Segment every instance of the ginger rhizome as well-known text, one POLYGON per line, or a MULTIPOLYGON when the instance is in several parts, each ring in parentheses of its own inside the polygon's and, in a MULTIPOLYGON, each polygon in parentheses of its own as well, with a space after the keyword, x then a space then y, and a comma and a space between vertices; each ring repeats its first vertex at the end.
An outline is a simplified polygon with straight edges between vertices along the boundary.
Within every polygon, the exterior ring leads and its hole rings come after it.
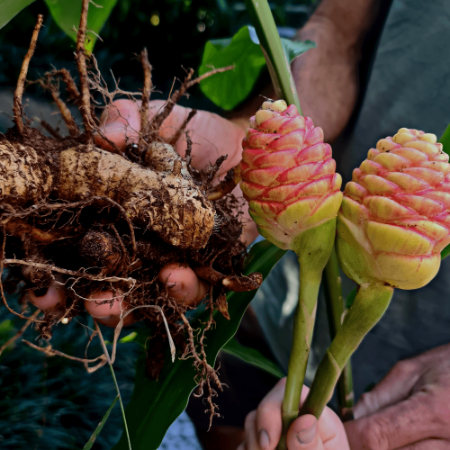
MULTIPOLYGON (((93 55, 87 55, 84 47, 89 0, 83 0, 75 56, 78 74, 78 83, 66 69, 53 70, 45 74, 37 83, 49 91, 70 133, 66 138, 44 121, 39 122, 49 136, 32 127, 24 117, 22 102, 28 68, 35 49, 43 18, 39 16, 23 63, 14 97, 14 127, 0 138, 0 219, 2 250, 1 268, 9 268, 9 280, 0 286, 3 302, 9 311, 37 326, 43 340, 51 340, 53 325, 84 313, 84 301, 91 301, 92 291, 108 290, 114 297, 103 301, 112 305, 120 299, 122 314, 115 334, 112 361, 120 331, 130 313, 137 320, 144 320, 152 329, 152 338, 148 345, 147 375, 157 378, 164 362, 164 355, 169 342, 173 357, 192 358, 199 375, 200 391, 207 391, 212 416, 216 407, 211 400, 215 393, 212 384, 222 389, 216 372, 207 362, 204 349, 205 331, 213 326, 215 309, 228 318, 226 291, 244 291, 256 289, 262 281, 260 274, 242 275, 246 247, 241 241, 240 202, 228 191, 212 195, 221 184, 215 177, 226 156, 222 156, 206 170, 198 171, 191 165, 193 145, 187 129, 195 113, 194 109, 168 143, 162 141, 159 130, 177 102, 191 86, 206 77, 231 68, 216 69, 196 79, 190 69, 181 85, 151 119, 149 101, 152 90, 151 67, 146 49, 140 55, 144 78, 141 100, 141 129, 132 136, 126 149, 119 149, 102 134, 96 108, 109 108, 117 93, 137 101, 136 93, 122 92, 116 84, 114 93, 109 92, 93 55), (198 305, 172 299, 165 283, 157 278, 161 268, 170 263, 186 264, 209 285, 209 294, 204 301, 211 314, 202 334, 194 332, 185 313, 198 305), (55 283, 66 290, 68 297, 54 308, 29 315, 17 312, 8 303, 4 290, 10 286, 15 287, 19 281, 39 295, 55 283), (182 158, 172 147, 184 133, 187 141, 186 157, 182 158), (66 101, 71 101, 80 108, 83 128, 72 117, 66 101), (96 133, 108 144, 109 150, 97 148, 94 143, 96 133), (68 95, 60 95, 59 82, 64 82, 68 95)), ((49 355, 60 355, 83 362, 90 373, 107 363, 106 358, 82 359, 63 354, 50 346, 27 344, 49 355)))

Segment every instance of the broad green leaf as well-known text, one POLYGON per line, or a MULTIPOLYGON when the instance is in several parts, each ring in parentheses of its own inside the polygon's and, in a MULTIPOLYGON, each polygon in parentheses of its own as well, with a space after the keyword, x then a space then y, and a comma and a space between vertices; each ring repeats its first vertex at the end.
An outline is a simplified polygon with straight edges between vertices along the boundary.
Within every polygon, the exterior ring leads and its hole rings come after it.
MULTIPOLYGON (((217 74, 202 81, 200 87, 203 93, 218 106, 226 110, 231 110, 247 98, 265 67, 266 63, 255 29, 249 26, 243 26, 232 38, 212 40, 206 43, 199 72, 200 75, 210 71, 212 67, 217 68, 234 65, 235 69, 226 72, 217 74)), ((282 46, 289 61, 316 45, 310 41, 303 42, 282 39, 282 46)))
POLYGON ((200 76, 201 75, 211 70, 211 67, 218 68, 233 65, 235 66, 234 70, 218 74, 208 78, 200 83, 200 87, 203 93, 217 105, 226 110, 231 110, 246 98, 250 93, 255 83, 262 71, 265 65, 265 60, 261 50, 258 45, 254 44, 251 39, 248 27, 242 27, 233 37, 228 46, 224 47, 224 41, 218 42, 207 42, 199 71, 200 76))
POLYGON ((96 428, 93 433, 89 440, 83 448, 83 450, 90 450, 94 444, 95 441, 108 419, 110 414, 112 411, 116 403, 119 398, 119 395, 117 395, 108 409, 103 417, 101 421, 96 428))
POLYGON ((275 363, 264 356, 262 353, 255 349, 241 345, 236 339, 232 338, 225 345, 222 349, 222 351, 238 358, 269 373, 278 378, 283 378, 285 375, 275 363))
POLYGON ((0 0, 0 28, 2 28, 14 17, 23 9, 35 1, 36 0, 0 0))
MULTIPOLYGON (((60 28, 71 38, 76 42, 77 30, 79 25, 81 12, 82 0, 45 0, 48 7, 53 18, 60 28)), ((87 52, 92 52, 98 35, 103 27, 117 1, 118 0, 97 0, 94 2, 90 2, 88 13, 86 48, 87 52)))
MULTIPOLYGON (((168 428, 173 422, 185 409, 190 395, 196 384, 194 379, 196 372, 192 364, 192 359, 182 360, 178 359, 172 364, 169 349, 166 354, 165 362, 158 381, 150 381, 145 374, 145 355, 138 359, 135 385, 131 399, 126 408, 126 415, 130 433, 133 450, 157 450, 168 428)), ((227 295, 229 312, 231 320, 227 320, 216 310, 214 317, 216 323, 215 327, 206 333, 206 350, 209 365, 213 365, 219 351, 234 335, 238 328, 242 317, 248 305, 255 295, 256 291, 239 293, 232 292, 227 295)), ((266 278, 272 268, 285 252, 266 241, 262 241, 253 246, 246 261, 244 273, 259 272, 266 278)), ((126 437, 123 433, 121 439, 113 450, 127 450, 127 445, 126 437)), ((198 317, 196 327, 201 328, 206 321, 209 313, 205 312, 198 317)))

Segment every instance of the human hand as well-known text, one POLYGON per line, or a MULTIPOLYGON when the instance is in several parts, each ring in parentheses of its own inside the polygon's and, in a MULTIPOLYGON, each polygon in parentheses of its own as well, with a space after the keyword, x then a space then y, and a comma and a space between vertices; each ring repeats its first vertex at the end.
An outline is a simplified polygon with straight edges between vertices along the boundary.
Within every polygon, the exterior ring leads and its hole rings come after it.
MULTIPOLYGON (((287 436, 288 450, 350 450, 343 425, 335 413, 327 407, 318 421, 313 415, 305 415, 296 419, 289 428, 287 436)), ((262 401, 257 410, 248 414, 245 423, 245 441, 239 446, 237 450, 274 450, 278 444, 282 429, 282 419, 281 408, 284 395, 286 379, 284 378, 278 382, 262 401)), ((302 391, 302 401, 304 401, 309 390, 305 385, 302 391)))
POLYGON ((436 348, 411 359, 401 361, 394 366, 382 381, 375 386, 373 390, 363 395, 354 409, 355 420, 345 423, 351 450, 450 450, 450 344, 436 348))
MULTIPOLYGON (((190 136, 193 142, 192 163, 198 169, 205 169, 216 161, 219 156, 228 155, 217 175, 223 176, 229 169, 240 163, 242 147, 241 143, 245 133, 245 125, 243 120, 229 121, 217 115, 204 111, 198 111, 189 123, 190 136)), ((101 116, 101 134, 96 135, 96 144, 106 149, 110 148, 109 142, 113 142, 121 151, 129 144, 138 141, 141 121, 139 103, 127 100, 117 100, 101 116)), ((160 281, 165 283, 172 298, 192 306, 198 304, 206 295, 208 287, 187 265, 170 264, 162 268, 159 274, 160 281)), ((91 299, 84 302, 86 310, 101 323, 110 326, 116 326, 120 316, 128 307, 119 294, 116 299, 110 290, 91 294, 91 299), (100 303, 109 299, 115 299, 106 303, 100 303)), ((30 299, 38 308, 50 310, 64 302, 66 297, 64 289, 54 283, 45 294, 38 297, 31 289, 28 294, 30 299)), ((166 142, 170 142, 189 114, 190 109, 175 105, 174 109, 161 126, 160 135, 166 142)), ((243 242, 251 243, 257 235, 256 226, 245 210, 243 237, 243 242)), ((184 133, 182 133, 175 146, 177 151, 184 157, 187 145, 184 133)), ((163 106, 164 101, 151 101, 150 108, 150 118, 163 106)), ((124 325, 133 323, 133 314, 126 316, 124 325)), ((233 193, 238 197, 243 195, 238 186, 233 193)))
MULTIPOLYGON (((218 177, 224 176, 228 170, 234 167, 240 162, 242 153, 242 143, 249 120, 239 119, 228 120, 209 112, 199 110, 189 123, 188 127, 193 144, 192 153, 192 164, 197 169, 206 169, 221 156, 229 155, 222 164, 217 174, 218 177)), ((140 103, 127 100, 118 100, 105 110, 100 119, 102 135, 96 135, 96 144, 103 148, 110 149, 109 141, 113 142, 119 150, 123 150, 128 144, 137 142, 141 124, 140 109, 140 103), (101 136, 106 136, 106 140, 101 136)), ((166 142, 170 142, 192 110, 175 104, 171 113, 164 121, 159 132, 162 139, 166 142)), ((244 208, 244 226, 242 240, 249 245, 257 236, 256 224, 251 220, 246 208, 244 208)), ((187 146, 185 134, 183 132, 174 146, 177 152, 184 158, 187 146)), ((149 114, 151 118, 161 109, 165 102, 161 100, 150 101, 149 114)), ((233 192, 236 197, 241 198, 243 193, 238 185, 233 192)))

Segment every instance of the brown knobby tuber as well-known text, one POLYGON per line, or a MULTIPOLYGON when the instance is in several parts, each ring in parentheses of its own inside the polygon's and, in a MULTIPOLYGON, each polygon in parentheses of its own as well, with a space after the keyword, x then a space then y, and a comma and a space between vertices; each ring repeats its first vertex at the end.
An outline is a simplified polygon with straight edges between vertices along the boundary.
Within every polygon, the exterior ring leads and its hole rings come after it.
MULTIPOLYGON (((0 138, 0 240, 2 247, 0 275, 5 265, 10 269, 10 279, 23 283, 38 296, 57 285, 61 295, 55 308, 45 309, 40 317, 19 313, 9 306, 1 280, 0 291, 5 305, 11 313, 37 324, 42 340, 50 340, 52 326, 83 313, 85 304, 108 304, 111 308, 119 302, 121 314, 113 342, 112 363, 115 356, 117 339, 128 315, 151 324, 154 342, 159 342, 148 355, 148 365, 157 369, 147 372, 157 379, 163 363, 166 343, 170 342, 173 358, 178 347, 178 357, 191 357, 199 376, 200 390, 208 392, 211 415, 215 414, 211 382, 222 389, 215 370, 208 364, 204 346, 205 332, 214 325, 213 311, 217 310, 229 319, 226 291, 245 291, 255 289, 263 282, 260 274, 241 275, 247 248, 240 240, 242 229, 238 200, 230 193, 240 178, 239 170, 229 172, 222 182, 216 181, 216 175, 226 156, 222 156, 206 170, 197 170, 191 166, 192 143, 187 128, 196 111, 191 112, 167 144, 163 141, 158 130, 188 88, 206 77, 231 68, 216 69, 193 80, 193 70, 189 70, 179 89, 174 91, 163 107, 150 120, 149 102, 152 89, 151 68, 146 49, 141 53, 140 60, 144 73, 144 84, 141 95, 141 128, 125 150, 120 149, 103 135, 95 107, 109 108, 117 94, 135 99, 136 93, 122 92, 116 83, 114 93, 109 91, 99 71, 94 55, 87 55, 84 48, 89 0, 83 0, 75 56, 79 80, 78 85, 67 69, 51 70, 37 84, 49 91, 69 131, 69 136, 64 137, 44 121, 39 124, 51 137, 46 136, 23 119, 22 98, 29 64, 35 50, 43 18, 39 16, 32 37, 29 51, 25 56, 14 97, 14 127, 0 138), (167 285, 157 277, 162 268, 171 263, 191 266, 208 287, 209 294, 204 301, 210 314, 202 333, 194 333, 185 313, 197 305, 171 298, 167 285), (185 159, 172 147, 184 132, 187 144, 185 159), (84 131, 72 116, 66 101, 71 101, 80 109, 84 131), (98 148, 93 144, 96 133, 108 143, 110 151, 98 148), (63 96, 59 90, 59 81, 65 82, 67 92, 63 96), (101 301, 92 300, 91 292, 101 292, 101 301)), ((45 354, 65 356, 84 363, 89 373, 106 364, 106 358, 83 359, 71 357, 51 348, 27 343, 45 354)))
MULTIPOLYGON (((132 222, 154 231, 168 243, 183 248, 201 248, 206 245, 214 227, 214 207, 194 183, 186 169, 173 171, 177 166, 179 159, 160 164, 159 157, 155 158, 154 170, 149 170, 118 155, 102 150, 91 145, 83 145, 58 152, 46 153, 25 145, 4 141, 0 145, 0 203, 18 207, 47 201, 52 197, 71 202, 89 199, 93 197, 108 197, 121 205, 132 222)), ((157 148, 167 148, 168 144, 161 145, 157 148)))

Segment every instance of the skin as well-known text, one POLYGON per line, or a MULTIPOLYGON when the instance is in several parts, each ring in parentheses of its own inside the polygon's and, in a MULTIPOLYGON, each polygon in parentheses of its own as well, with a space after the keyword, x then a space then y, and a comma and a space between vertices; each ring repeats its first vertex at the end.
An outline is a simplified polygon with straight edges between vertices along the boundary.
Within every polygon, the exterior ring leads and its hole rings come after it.
POLYGON ((450 409, 449 405, 450 393, 450 344, 428 351, 416 357, 398 362, 380 382, 369 392, 362 395, 354 410, 355 420, 345 424, 350 443, 351 449, 384 450, 450 450, 450 409))
MULTIPOLYGON (((336 414, 327 407, 318 421, 313 415, 306 415, 299 418, 294 421, 288 431, 287 442, 289 450, 349 450, 347 438, 343 425, 336 414)), ((245 423, 245 439, 236 450, 275 450, 281 435, 282 426, 281 409, 285 389, 286 379, 282 378, 260 403, 258 409, 248 414, 245 423)), ((305 385, 302 391, 302 403, 305 399, 309 390, 305 385)))

